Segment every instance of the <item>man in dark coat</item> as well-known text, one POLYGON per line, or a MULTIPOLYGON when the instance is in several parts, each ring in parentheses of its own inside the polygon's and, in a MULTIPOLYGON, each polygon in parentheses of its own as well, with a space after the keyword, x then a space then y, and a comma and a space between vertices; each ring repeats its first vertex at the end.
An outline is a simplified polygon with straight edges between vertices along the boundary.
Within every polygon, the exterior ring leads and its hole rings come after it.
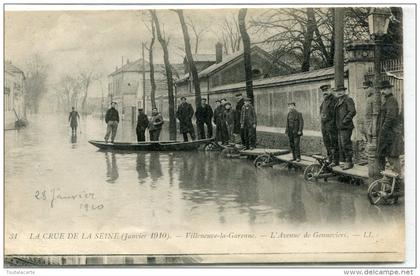
POLYGON ((181 104, 180 104, 176 113, 176 117, 177 117, 180 123, 180 132, 183 136, 184 142, 188 142, 188 132, 190 135, 192 140, 195 140, 195 133, 194 128, 192 122, 192 118, 194 114, 194 111, 192 106, 187 101, 185 97, 181 97, 181 104))
POLYGON ((74 109, 76 108, 72 107, 72 111, 70 112, 68 120, 69 120, 71 129, 72 129, 72 135, 75 135, 77 132, 78 120, 80 120, 80 118, 79 113, 74 109))
POLYGON ((400 168, 399 163, 399 151, 394 149, 398 148, 397 143, 399 142, 401 134, 399 130, 399 108, 398 103, 392 92, 392 85, 386 80, 381 82, 380 88, 382 97, 382 103, 378 123, 378 147, 379 167, 380 171, 385 169, 385 163, 387 158, 393 170, 399 172, 400 168))
POLYGON ((162 115, 159 113, 157 108, 153 108, 152 111, 152 115, 149 122, 148 129, 149 129, 150 141, 159 141, 159 138, 163 123, 164 123, 162 115))
POLYGON ((327 155, 330 161, 335 166, 339 165, 338 133, 335 121, 335 115, 334 110, 337 99, 331 92, 331 85, 323 85, 320 87, 324 99, 320 107, 321 129, 324 144, 327 151, 327 155))
POLYGON ((214 109, 214 113, 213 122, 215 123, 216 127, 216 142, 222 142, 222 144, 226 144, 228 140, 227 134, 228 135, 226 124, 223 123, 223 115, 225 110, 224 105, 221 104, 221 100, 216 100, 216 108, 214 109))
POLYGON ((235 134, 239 134, 241 138, 241 142, 244 146, 243 132, 241 130, 240 124, 240 120, 243 104, 244 106, 244 101, 243 97, 241 93, 237 93, 236 96, 237 101, 235 109, 235 125, 234 132, 235 134))
POLYGON ((140 142, 145 141, 145 131, 147 127, 148 129, 149 121, 147 116, 144 112, 142 108, 141 108, 139 109, 138 110, 138 114, 136 130, 137 137, 137 141, 140 142))
POLYGON ((251 104, 251 99, 249 98, 245 98, 244 101, 245 102, 242 108, 240 120, 241 126, 241 130, 243 131, 244 141, 244 145, 246 150, 248 149, 253 150, 256 146, 256 129, 257 121, 256 114, 254 108, 251 104))
POLYGON ((213 124, 212 126, 213 111, 211 107, 207 104, 207 100, 203 97, 202 100, 201 104, 197 109, 195 114, 198 133, 200 139, 206 139, 206 135, 204 125, 208 126, 207 127, 207 138, 211 138, 213 135, 213 124))
POLYGON ((345 170, 349 169, 353 167, 353 150, 351 138, 352 132, 354 128, 353 119, 356 113, 355 105, 353 99, 348 96, 345 92, 346 88, 342 87, 334 90, 335 94, 338 99, 335 108, 335 120, 338 131, 338 142, 340 154, 340 160, 343 164, 342 169, 345 170))
POLYGON ((227 134, 228 140, 228 141, 234 144, 235 142, 234 135, 235 115, 235 111, 230 107, 232 106, 230 102, 226 102, 228 103, 225 103, 225 110, 223 114, 223 121, 226 125, 228 136, 227 134))
POLYGON ((116 135, 119 122, 119 114, 116 108, 117 103, 116 102, 112 102, 111 104, 111 108, 107 110, 105 117, 105 121, 107 125, 107 130, 106 134, 104 138, 105 142, 107 143, 110 136, 111 136, 111 143, 113 143, 116 135))
POLYGON ((301 160, 300 143, 300 139, 303 134, 303 129, 304 123, 302 114, 296 110, 296 105, 294 102, 290 102, 288 105, 289 112, 288 113, 286 123, 286 128, 285 132, 288 136, 293 158, 291 161, 295 161, 300 162, 301 160))

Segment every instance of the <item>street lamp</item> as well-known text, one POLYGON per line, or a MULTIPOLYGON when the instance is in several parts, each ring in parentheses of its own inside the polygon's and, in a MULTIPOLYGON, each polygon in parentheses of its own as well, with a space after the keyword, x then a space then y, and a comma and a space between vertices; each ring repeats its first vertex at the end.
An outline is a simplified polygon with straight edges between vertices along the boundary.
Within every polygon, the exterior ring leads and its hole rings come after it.
POLYGON ((387 33, 391 14, 389 8, 371 8, 368 18, 369 26, 369 32, 374 45, 374 78, 375 91, 372 109, 372 139, 368 147, 368 162, 369 178, 374 179, 380 177, 379 166, 379 160, 377 151, 378 147, 378 133, 377 122, 378 122, 381 105, 381 96, 379 87, 381 82, 381 51, 383 43, 383 36, 387 33))

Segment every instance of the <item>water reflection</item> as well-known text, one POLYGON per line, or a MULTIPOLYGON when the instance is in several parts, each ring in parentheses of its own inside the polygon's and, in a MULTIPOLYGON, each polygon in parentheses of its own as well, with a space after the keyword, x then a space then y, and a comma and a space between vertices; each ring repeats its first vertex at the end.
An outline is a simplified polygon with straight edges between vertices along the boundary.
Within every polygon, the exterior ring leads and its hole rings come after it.
POLYGON ((146 166, 146 157, 144 153, 137 153, 136 162, 136 172, 137 170, 139 184, 144 184, 145 182, 145 180, 148 176, 148 172, 146 166))
POLYGON ((72 133, 71 137, 70 142, 72 145, 73 150, 75 147, 76 149, 77 137, 77 133, 72 133))
POLYGON ((105 155, 107 170, 106 176, 107 178, 106 182, 111 183, 115 183, 115 181, 119 178, 118 165, 117 167, 116 154, 113 152, 105 152, 105 155), (110 157, 111 155, 111 159, 110 157))
POLYGON ((154 187, 157 181, 163 176, 162 172, 162 168, 160 158, 160 153, 158 152, 151 152, 149 158, 149 166, 148 170, 150 174, 150 176, 152 180, 152 186, 154 187))

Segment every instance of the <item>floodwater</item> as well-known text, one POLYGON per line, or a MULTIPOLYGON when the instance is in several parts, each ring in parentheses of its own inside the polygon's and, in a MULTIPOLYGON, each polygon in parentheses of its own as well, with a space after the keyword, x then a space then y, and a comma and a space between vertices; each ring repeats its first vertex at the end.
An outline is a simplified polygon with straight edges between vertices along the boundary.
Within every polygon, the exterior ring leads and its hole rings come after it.
MULTIPOLYGON (((344 225, 357 228, 361 225, 369 224, 404 223, 403 199, 398 205, 377 207, 370 205, 366 196, 366 187, 333 181, 314 183, 305 182, 300 172, 269 168, 255 169, 251 161, 244 159, 225 159, 217 152, 144 152, 132 153, 99 151, 88 143, 89 139, 103 140, 105 125, 98 117, 83 118, 76 137, 72 137, 64 115, 38 115, 30 118, 29 127, 18 131, 6 131, 5 136, 5 190, 6 230, 23 231, 30 229, 44 229, 48 224, 48 229, 77 229, 78 225, 89 225, 96 229, 135 229, 139 227, 191 227, 195 225, 215 228, 233 225, 248 228, 253 225, 282 226, 306 226, 344 225)), ((130 123, 119 126, 117 141, 134 141, 134 132, 130 123)))

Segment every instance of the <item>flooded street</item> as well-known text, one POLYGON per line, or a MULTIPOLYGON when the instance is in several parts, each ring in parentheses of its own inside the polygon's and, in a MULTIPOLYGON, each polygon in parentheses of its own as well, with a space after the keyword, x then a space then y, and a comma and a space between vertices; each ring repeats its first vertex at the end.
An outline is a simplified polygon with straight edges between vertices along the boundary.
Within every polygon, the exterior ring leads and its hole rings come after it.
MULTIPOLYGON (((33 116, 28 127, 19 131, 7 131, 5 135, 5 168, 6 232, 59 231, 78 231, 82 228, 94 231, 138 231, 142 229, 230 229, 255 230, 275 227, 283 229, 305 229, 314 227, 325 228, 334 227, 358 229, 372 224, 379 229, 385 225, 400 225, 404 220, 403 204, 378 207, 370 205, 366 196, 366 187, 332 181, 315 183, 308 183, 303 180, 302 172, 287 171, 287 169, 256 169, 251 161, 244 159, 225 159, 217 152, 141 152, 135 153, 113 152, 101 152, 88 143, 88 139, 102 139, 106 126, 97 118, 91 117, 83 120, 76 137, 71 137, 71 130, 67 127, 65 116, 33 116)), ((129 125, 120 126, 117 141, 134 141, 134 133, 129 125)))

